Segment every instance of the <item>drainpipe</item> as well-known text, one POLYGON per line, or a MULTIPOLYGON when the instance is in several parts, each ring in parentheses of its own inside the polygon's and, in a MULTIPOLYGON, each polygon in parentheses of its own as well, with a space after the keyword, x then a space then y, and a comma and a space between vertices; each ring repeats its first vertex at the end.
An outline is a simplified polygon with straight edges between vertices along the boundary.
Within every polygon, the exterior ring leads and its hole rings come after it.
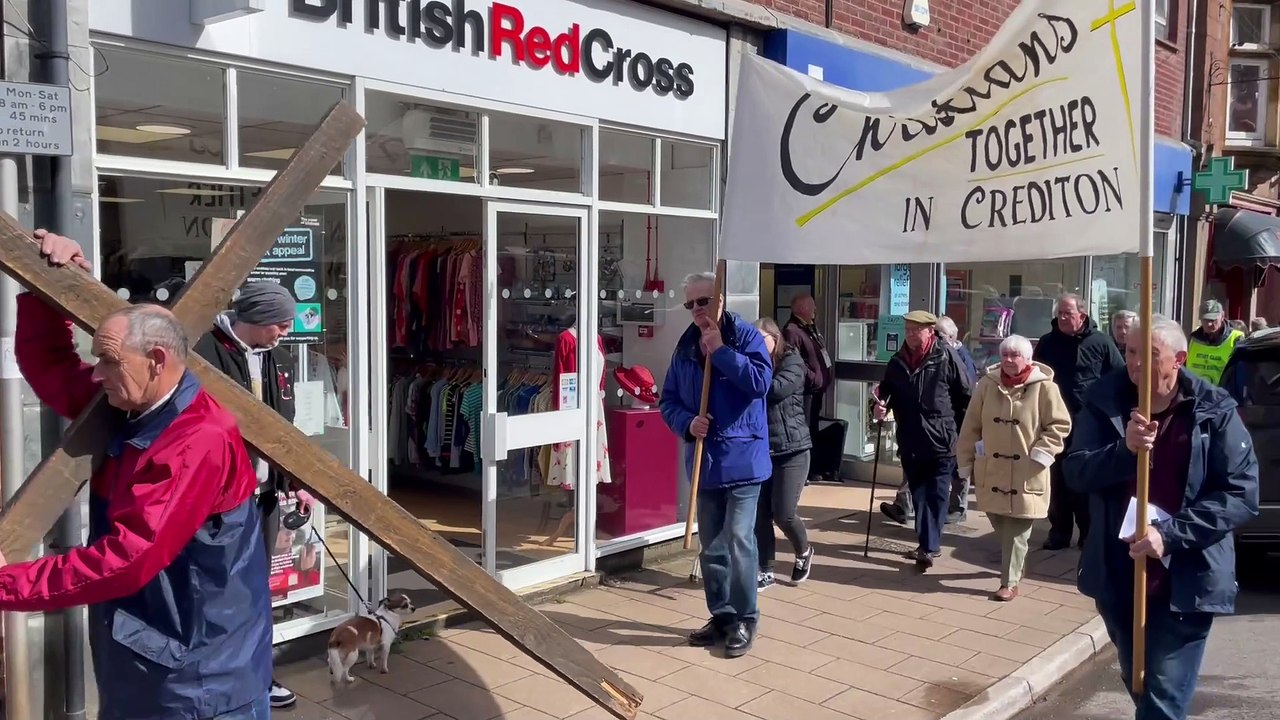
MULTIPOLYGON (((6 503, 14 496, 25 481, 23 402, 23 381, 12 358, 16 326, 16 297, 20 290, 17 281, 0 272, 0 476, 3 498, 6 503)), ((28 617, 25 613, 6 612, 3 619, 5 660, 5 714, 13 719, 33 717, 29 646, 28 617)), ((17 158, 3 155, 0 159, 0 210, 15 218, 19 217, 19 171, 17 158)))
MULTIPOLYGON (((84 650, 86 631, 85 611, 82 607, 63 611, 62 625, 64 717, 68 720, 85 720, 85 663, 84 650)), ((36 55, 44 63, 46 80, 51 84, 70 87, 70 51, 68 37, 68 0, 48 0, 47 50, 36 55)), ((51 188, 48 217, 52 218, 55 232, 71 234, 76 225, 72 178, 72 158, 54 157, 49 160, 51 188)), ((59 551, 64 552, 81 544, 82 524, 78 498, 64 512, 54 529, 54 543, 59 551)))
MULTIPOLYGON (((1197 57, 1197 43, 1200 0, 1191 0, 1187 5, 1190 15, 1185 34, 1183 120, 1182 142, 1193 149, 1192 174, 1199 168, 1203 153, 1203 145, 1200 141, 1199 128, 1194 125, 1197 120, 1202 124, 1209 107, 1209 98, 1205 96, 1205 85, 1196 81, 1208 58, 1207 53, 1203 60, 1197 57)), ((1193 274, 1198 255, 1199 233, 1199 216, 1195 213, 1196 207, 1194 193, 1190 185, 1190 178, 1185 178, 1186 184, 1179 190, 1191 194, 1188 214, 1180 219, 1178 250, 1176 261, 1182 265, 1190 264, 1193 274)), ((1180 316, 1190 314, 1183 312, 1188 296, 1195 299, 1197 289, 1185 287, 1188 273, 1186 268, 1178 267, 1175 273, 1176 282, 1172 309, 1180 316)), ((1185 317, 1179 317, 1180 321, 1191 322, 1185 317)), ((1194 282, 1202 282, 1204 278, 1196 278, 1194 282)))

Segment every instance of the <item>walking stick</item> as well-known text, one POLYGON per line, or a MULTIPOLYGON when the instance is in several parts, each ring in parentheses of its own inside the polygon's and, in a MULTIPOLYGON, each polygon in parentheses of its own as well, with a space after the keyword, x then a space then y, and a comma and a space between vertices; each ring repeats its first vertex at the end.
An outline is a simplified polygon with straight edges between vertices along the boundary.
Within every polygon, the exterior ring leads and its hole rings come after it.
MULTIPOLYGON (((692 548, 694 523, 696 519, 696 506, 703 456, 704 438, 698 438, 695 443, 694 452, 694 461, 691 478, 690 498, 687 514, 683 547, 686 551, 692 548)), ((717 262, 714 296, 708 308, 708 314, 712 321, 718 324, 719 320, 725 277, 726 262, 722 259, 717 262)), ((700 402, 699 416, 705 416, 708 408, 712 373, 712 363, 709 353, 704 361, 703 381, 700 402)))
POLYGON ((868 504, 868 518, 867 523, 866 538, 864 546, 864 558, 869 557, 869 546, 873 521, 874 517, 873 513, 878 472, 878 468, 881 448, 882 444, 882 437, 883 421, 875 421, 876 429, 876 446, 874 451, 872 481, 870 496, 868 504))

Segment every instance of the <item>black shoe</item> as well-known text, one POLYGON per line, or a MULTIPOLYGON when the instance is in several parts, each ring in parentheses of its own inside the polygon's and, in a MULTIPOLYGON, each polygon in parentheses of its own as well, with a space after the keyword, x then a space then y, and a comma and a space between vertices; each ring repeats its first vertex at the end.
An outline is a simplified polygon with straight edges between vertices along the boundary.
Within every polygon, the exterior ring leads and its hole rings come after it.
POLYGON ((742 622, 737 622, 728 631, 725 638, 725 653, 728 658, 736 658, 745 655, 750 649, 753 643, 755 633, 753 628, 742 622))
POLYGON ((1070 541, 1057 538, 1051 537, 1046 540, 1042 546, 1043 549, 1047 551, 1058 551, 1066 549, 1070 546, 1070 541))
POLYGON ((759 571, 758 574, 757 588, 758 592, 763 591, 775 584, 775 577, 773 572, 769 571, 759 571))
POLYGON ((882 513, 891 520, 899 524, 905 524, 907 519, 907 514, 901 507, 895 504, 887 502, 882 502, 879 507, 882 513))
POLYGON ((713 619, 701 628, 691 633, 688 639, 690 645, 694 647, 710 647, 715 645, 724 639, 725 635, 724 631, 721 626, 713 619))
POLYGON ((803 582, 809 578, 811 570, 812 561, 814 554, 814 549, 811 543, 803 555, 797 556, 791 578, 792 584, 798 584, 803 582))

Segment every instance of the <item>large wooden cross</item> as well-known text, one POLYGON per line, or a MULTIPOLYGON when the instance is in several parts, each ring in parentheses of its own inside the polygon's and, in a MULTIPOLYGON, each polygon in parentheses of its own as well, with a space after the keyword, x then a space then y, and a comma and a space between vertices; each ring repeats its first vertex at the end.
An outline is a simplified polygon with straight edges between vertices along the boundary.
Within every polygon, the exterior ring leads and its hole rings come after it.
MULTIPOLYGON (((496 631, 619 719, 634 720, 642 696, 567 634, 390 499, 209 363, 192 353, 187 363, 207 391, 237 418, 244 440, 273 466, 297 479, 329 508, 409 564, 457 602, 473 611, 496 631)), ((244 281, 360 133, 365 122, 347 103, 339 103, 238 222, 179 296, 173 310, 193 341, 204 335, 244 281)), ((27 558, 78 493, 103 455, 110 431, 109 409, 102 392, 69 428, 60 448, 38 466, 0 516, 0 550, 10 562, 27 558)), ((62 312, 80 327, 92 333, 106 316, 127 303, 86 272, 72 267, 51 267, 37 252, 34 239, 6 214, 0 213, 0 269, 62 312)))

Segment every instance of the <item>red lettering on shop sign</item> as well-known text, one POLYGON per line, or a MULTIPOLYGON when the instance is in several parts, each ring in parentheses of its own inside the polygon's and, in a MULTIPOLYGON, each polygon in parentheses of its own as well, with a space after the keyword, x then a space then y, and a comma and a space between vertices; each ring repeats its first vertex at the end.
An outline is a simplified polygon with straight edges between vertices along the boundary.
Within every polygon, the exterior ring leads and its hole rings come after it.
POLYGON ((523 15, 518 8, 495 2, 491 8, 491 41, 490 46, 495 57, 501 57, 503 53, 503 43, 510 43, 514 58, 519 62, 523 62, 525 58, 525 52, 523 39, 524 25, 523 15))
POLYGON ((552 63, 558 72, 566 74, 577 74, 581 68, 580 26, 575 22, 568 31, 553 38, 548 30, 540 26, 533 26, 526 33, 523 13, 518 8, 495 1, 491 7, 490 25, 491 29, 490 46, 493 57, 502 57, 505 46, 509 46, 512 57, 518 62, 525 62, 537 70, 552 63))

